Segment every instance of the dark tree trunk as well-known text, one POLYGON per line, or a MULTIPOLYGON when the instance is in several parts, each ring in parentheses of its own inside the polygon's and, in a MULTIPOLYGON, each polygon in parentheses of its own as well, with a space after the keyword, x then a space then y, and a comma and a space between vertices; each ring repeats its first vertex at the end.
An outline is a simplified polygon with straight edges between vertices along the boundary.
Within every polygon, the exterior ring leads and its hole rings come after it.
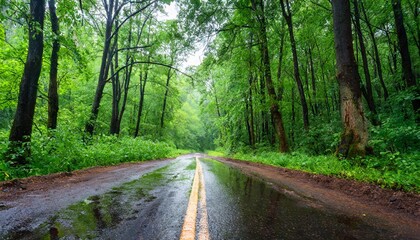
POLYGON ((295 87, 293 86, 291 90, 291 100, 292 104, 291 113, 291 130, 290 134, 291 140, 294 144, 295 140, 295 132, 296 120, 295 103, 295 87))
POLYGON ((284 17, 288 26, 289 34, 291 45, 293 58, 294 68, 294 77, 298 88, 300 99, 302 105, 303 121, 305 130, 309 130, 309 118, 307 102, 306 101, 302 82, 300 77, 299 68, 299 62, 297 54, 296 43, 294 35, 292 19, 292 16, 290 10, 290 4, 288 0, 284 4, 284 0, 280 0, 283 17, 284 17))
MULTIPOLYGON (((268 121, 268 116, 267 112, 263 111, 261 111, 261 141, 265 141, 268 136, 268 130, 269 126, 268 121)), ((266 93, 265 89, 266 87, 265 80, 264 76, 260 76, 259 81, 260 79, 260 105, 262 106, 266 106, 267 99, 266 98, 266 93)))
POLYGON ((126 64, 130 64, 130 67, 126 68, 125 72, 125 76, 123 89, 124 91, 123 100, 119 114, 118 121, 118 134, 119 134, 121 127, 121 123, 123 118, 124 112, 125 114, 126 105, 128 97, 128 93, 131 80, 132 69, 134 64, 133 63, 134 60, 130 57, 128 56, 128 52, 127 55, 126 64))
MULTIPOLYGON (((328 93, 327 88, 325 72, 325 65, 326 61, 321 60, 321 73, 323 84, 324 91, 325 105, 327 109, 327 116, 330 116, 330 109, 328 93)), ((318 44, 316 42, 316 46, 319 54, 321 55, 321 51, 318 44)))
MULTIPOLYGON (((160 123, 160 129, 162 130, 164 126, 164 120, 166 108, 167 102, 167 98, 169 93, 169 89, 170 81, 172 75, 171 70, 171 68, 168 69, 168 70, 166 82, 165 88, 165 92, 164 96, 162 109, 160 123)), ((171 66, 173 65, 174 61, 173 57, 172 56, 171 62, 171 66)))
POLYGON ((42 66, 43 46, 43 33, 45 10, 45 0, 31 0, 30 3, 29 28, 29 39, 28 52, 23 74, 21 81, 17 107, 9 137, 10 143, 7 155, 7 159, 12 161, 12 164, 27 164, 27 159, 30 155, 30 139, 32 131, 33 120, 37 96, 38 82, 42 66))
POLYGON ((334 38, 335 44, 337 68, 338 71, 337 76, 339 84, 341 111, 341 117, 343 125, 343 133, 341 137, 341 141, 337 150, 337 154, 342 157, 347 158, 359 155, 366 155, 368 138, 367 123, 362 106, 360 86, 360 78, 358 73, 354 55, 352 40, 350 6, 349 0, 332 1, 333 11, 334 38))
POLYGON ((253 36, 251 32, 250 36, 249 51, 249 72, 248 81, 249 85, 248 96, 248 102, 247 106, 249 106, 249 110, 247 107, 248 114, 246 115, 249 116, 249 124, 248 128, 249 136, 249 142, 252 148, 256 147, 255 146, 256 141, 254 125, 254 118, 253 97, 253 90, 252 92, 254 79, 253 70, 253 54, 252 50, 253 40, 253 36))
POLYGON ((361 7, 365 20, 367 23, 368 28, 372 42, 373 46, 374 53, 375 57, 374 58, 378 75, 379 77, 380 83, 383 90, 384 95, 384 99, 387 100, 389 96, 389 94, 383 78, 382 67, 378 49, 374 32, 370 23, 365 9, 362 0, 361 3, 361 7))
POLYGON ((255 141, 256 143, 255 136, 254 124, 253 101, 253 95, 252 91, 253 79, 252 72, 251 75, 249 78, 249 85, 249 107, 250 123, 249 132, 250 144, 253 148, 255 145, 255 141))
MULTIPOLYGON (((114 74, 116 69, 118 71, 119 64, 118 43, 118 33, 114 36, 114 41, 112 49, 115 49, 115 54, 111 51, 110 55, 114 55, 114 64, 111 59, 111 73, 112 93, 113 91, 112 98, 112 110, 111 117, 110 130, 110 134, 119 134, 118 118, 119 116, 119 106, 121 98, 121 89, 120 82, 119 73, 114 74)), ((117 24, 115 25, 118 25, 118 21, 116 22, 117 24)))
MULTIPOLYGON (((316 82, 314 65, 313 61, 312 52, 312 47, 309 47, 308 51, 309 55, 310 67, 311 74, 312 90, 314 109, 315 116, 316 115, 318 115, 319 111, 318 106, 316 88, 316 82)), ((309 92, 308 93, 309 95, 309 92)))
POLYGON ((414 111, 417 115, 416 117, 417 121, 420 121, 420 114, 419 110, 420 106, 419 89, 416 85, 416 80, 412 70, 412 66, 408 46, 408 41, 406 31, 404 26, 404 22, 402 10, 401 5, 401 0, 392 0, 393 11, 394 13, 395 24, 397 32, 399 48, 402 60, 403 77, 406 83, 407 87, 411 87, 416 88, 415 91, 416 95, 416 99, 412 100, 412 103, 414 111))
POLYGON ((254 11, 257 15, 258 20, 260 25, 259 32, 260 42, 260 46, 263 63, 263 67, 266 85, 270 103, 270 111, 273 118, 274 123, 276 132, 279 139, 279 148, 280 152, 288 152, 289 150, 288 145, 286 140, 286 136, 279 104, 279 100, 275 90, 271 75, 270 61, 268 48, 266 28, 266 20, 264 14, 264 5, 263 1, 259 0, 252 0, 252 6, 254 11))
POLYGON ((103 95, 103 91, 105 86, 108 75, 109 68, 112 57, 111 51, 111 44, 112 38, 111 38, 113 26, 113 18, 114 0, 110 0, 108 4, 108 8, 106 10, 107 14, 106 19, 106 27, 104 39, 104 48, 103 48, 101 64, 98 80, 97 86, 94 98, 91 109, 89 120, 85 125, 85 132, 92 137, 99 111, 100 103, 103 95))
POLYGON ((366 50, 363 38, 363 36, 360 23, 360 13, 358 5, 358 0, 353 0, 354 10, 354 24, 357 35, 359 41, 360 51, 362 59, 364 73, 366 85, 365 91, 363 91, 365 97, 369 108, 373 116, 372 119, 372 123, 377 126, 376 114, 377 114, 373 96, 372 86, 371 79, 368 62, 366 50))
POLYGON ((306 57, 307 57, 305 65, 301 64, 303 65, 301 66, 304 71, 304 77, 305 89, 308 95, 308 100, 309 108, 311 109, 312 115, 315 115, 314 107, 313 106, 311 97, 309 89, 310 88, 308 71, 310 71, 309 66, 309 59, 307 51, 305 51, 306 57))
MULTIPOLYGON (((145 90, 148 78, 148 74, 149 66, 146 66, 144 80, 141 72, 140 75, 140 84, 139 101, 139 105, 138 112, 137 116, 136 127, 134 135, 135 138, 139 135, 140 125, 142 114, 144 102, 145 90)), ((148 58, 149 60, 151 59, 149 58, 148 58)))
POLYGON ((58 85, 57 81, 58 65, 58 55, 60 47, 59 38, 59 22, 56 13, 55 0, 49 0, 50 21, 52 26, 52 31, 54 35, 51 57, 50 62, 51 62, 50 69, 50 78, 48 94, 48 116, 47 127, 50 129, 56 129, 57 125, 57 121, 59 106, 58 85))
POLYGON ((277 74, 277 80, 279 84, 278 95, 279 99, 282 100, 283 96, 284 89, 284 85, 282 81, 281 82, 282 68, 283 58, 284 40, 285 36, 284 29, 284 25, 282 21, 282 30, 280 38, 279 54, 277 74))

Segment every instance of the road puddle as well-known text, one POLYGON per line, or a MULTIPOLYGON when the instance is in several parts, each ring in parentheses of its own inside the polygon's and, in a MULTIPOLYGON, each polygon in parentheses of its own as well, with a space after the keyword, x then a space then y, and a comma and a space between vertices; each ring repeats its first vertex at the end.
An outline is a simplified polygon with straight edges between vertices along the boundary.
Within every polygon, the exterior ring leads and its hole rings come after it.
POLYGON ((245 175, 239 170, 214 160, 202 160, 203 164, 207 195, 207 205, 211 239, 389 239, 394 237, 385 229, 380 229, 365 223, 364 216, 356 217, 333 212, 325 209, 318 203, 314 203, 312 199, 302 198, 288 190, 283 191, 274 189, 272 185, 252 176, 245 175))

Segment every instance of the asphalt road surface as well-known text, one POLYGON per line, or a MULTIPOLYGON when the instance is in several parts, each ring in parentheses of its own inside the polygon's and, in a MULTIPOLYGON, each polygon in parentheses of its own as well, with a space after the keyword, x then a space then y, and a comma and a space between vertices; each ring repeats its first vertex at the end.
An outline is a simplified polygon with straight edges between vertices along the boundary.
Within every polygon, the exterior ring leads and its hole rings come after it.
POLYGON ((419 230, 412 226, 380 217, 357 205, 349 207, 349 203, 341 199, 329 199, 336 202, 332 204, 313 193, 308 190, 296 189, 289 184, 274 184, 263 177, 240 169, 231 164, 210 159, 198 154, 181 157, 176 159, 146 163, 139 165, 131 165, 94 175, 84 180, 68 178, 76 183, 65 185, 61 184, 54 188, 42 189, 19 196, 10 201, 0 199, 0 239, 156 239, 420 239, 419 230))

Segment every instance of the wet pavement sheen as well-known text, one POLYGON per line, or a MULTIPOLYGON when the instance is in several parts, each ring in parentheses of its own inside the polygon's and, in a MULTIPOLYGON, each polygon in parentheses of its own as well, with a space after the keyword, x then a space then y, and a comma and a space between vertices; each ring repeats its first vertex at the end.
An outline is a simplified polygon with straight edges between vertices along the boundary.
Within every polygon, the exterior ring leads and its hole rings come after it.
MULTIPOLYGON (((246 175, 239 170, 215 160, 201 159, 206 189, 209 230, 211 239, 388 239, 399 238, 386 230, 367 225, 362 218, 349 217, 316 205, 309 199, 305 199, 277 190, 271 185, 255 177, 246 175)), ((0 233, 0 239, 179 239, 186 210, 196 165, 195 158, 180 158, 167 165, 144 175, 139 178, 111 189, 104 194, 91 196, 62 210, 34 229, 21 230, 16 232, 0 233)))
POLYGON ((393 239, 392 234, 385 229, 379 229, 365 224, 361 218, 351 218, 342 214, 329 212, 322 208, 314 207, 310 200, 300 199, 294 196, 286 194, 276 190, 270 185, 255 177, 246 175, 234 168, 214 160, 203 160, 203 165, 206 187, 210 235, 214 239, 393 239))

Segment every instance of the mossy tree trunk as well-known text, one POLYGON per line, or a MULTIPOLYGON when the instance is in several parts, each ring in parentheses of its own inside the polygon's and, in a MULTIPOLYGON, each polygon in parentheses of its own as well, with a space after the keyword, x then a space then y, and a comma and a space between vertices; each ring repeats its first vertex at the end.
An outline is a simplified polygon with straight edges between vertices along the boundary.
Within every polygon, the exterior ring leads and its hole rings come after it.
POLYGON ((362 104, 360 84, 360 77, 358 73, 353 49, 351 25, 350 4, 349 0, 332 0, 333 12, 334 38, 335 43, 337 70, 337 76, 339 84, 341 112, 341 116, 343 127, 343 131, 337 153, 340 157, 349 158, 356 156, 364 156, 368 148, 368 140, 367 121, 363 109, 362 104))

